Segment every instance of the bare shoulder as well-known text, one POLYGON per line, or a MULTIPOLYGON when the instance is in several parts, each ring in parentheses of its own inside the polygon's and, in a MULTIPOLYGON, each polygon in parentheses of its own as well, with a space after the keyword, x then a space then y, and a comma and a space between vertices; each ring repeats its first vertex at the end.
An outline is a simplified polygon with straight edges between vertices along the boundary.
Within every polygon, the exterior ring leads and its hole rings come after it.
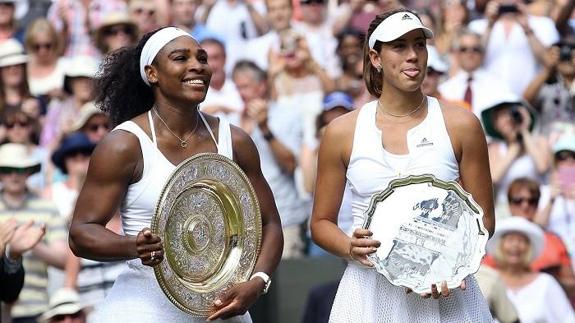
POLYGON ((483 130, 480 122, 478 118, 470 111, 460 106, 450 103, 445 103, 440 103, 444 117, 447 129, 451 133, 463 135, 467 134, 474 133, 474 134, 480 132, 483 136, 483 130))
POLYGON ((91 157, 89 174, 104 180, 108 177, 120 177, 124 179, 134 179, 134 175, 138 176, 135 171, 140 163, 142 156, 139 139, 133 134, 127 131, 121 130, 115 130, 110 133, 98 144, 91 157))
POLYGON ((232 142, 234 154, 234 159, 240 166, 244 167, 256 163, 259 165, 259 154, 255 144, 251 138, 249 134, 239 127, 231 125, 231 132, 232 142))
POLYGON ((345 114, 337 118, 330 122, 326 128, 326 136, 328 133, 330 137, 340 138, 340 139, 352 137, 354 133, 355 129, 355 125, 361 108, 345 114))

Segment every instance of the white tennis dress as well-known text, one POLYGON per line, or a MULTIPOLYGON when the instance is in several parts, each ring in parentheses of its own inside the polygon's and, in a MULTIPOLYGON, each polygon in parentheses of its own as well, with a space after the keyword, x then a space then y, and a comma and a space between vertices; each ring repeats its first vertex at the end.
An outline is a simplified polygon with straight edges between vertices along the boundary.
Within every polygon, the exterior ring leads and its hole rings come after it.
MULTIPOLYGON (((151 323, 166 322, 170 323, 185 322, 205 322, 205 319, 191 316, 177 308, 165 295, 156 280, 152 267, 142 265, 140 258, 127 261, 128 268, 116 279, 113 287, 101 306, 96 311, 93 322, 151 323)), ((156 203, 167 180, 176 167, 158 150, 155 130, 150 112, 148 116, 152 135, 152 139, 136 124, 131 121, 127 121, 117 126, 114 131, 121 130, 129 132, 138 137, 144 162, 144 167, 141 180, 129 186, 125 199, 120 211, 122 220, 123 229, 126 235, 135 236, 144 228, 151 226, 151 221, 156 203)), ((202 115, 202 120, 209 131, 218 148, 218 153, 233 160, 233 152, 230 126, 228 122, 220 118, 218 136, 217 141, 208 125, 202 115)), ((245 315, 232 318, 225 322, 251 322, 251 316, 247 312, 245 315)))
MULTIPOLYGON (((457 180, 459 176, 459 168, 447 130, 440 105, 435 98, 428 97, 428 114, 422 122, 407 132, 408 155, 397 155, 387 152, 382 145, 382 133, 376 126, 376 113, 377 101, 367 103, 359 112, 355 128, 352 152, 346 176, 351 186, 352 198, 352 212, 354 220, 354 228, 362 227, 365 213, 372 195, 386 188, 391 180, 408 175, 431 174, 442 180, 457 180)), ((405 288, 394 286, 382 275, 371 268, 364 267, 356 263, 350 263, 346 269, 339 286, 330 317, 330 322, 363 322, 367 323, 386 322, 440 322, 475 323, 492 321, 488 306, 473 276, 466 277, 466 290, 454 289, 448 298, 432 299, 425 299, 415 293, 406 294, 405 288)))

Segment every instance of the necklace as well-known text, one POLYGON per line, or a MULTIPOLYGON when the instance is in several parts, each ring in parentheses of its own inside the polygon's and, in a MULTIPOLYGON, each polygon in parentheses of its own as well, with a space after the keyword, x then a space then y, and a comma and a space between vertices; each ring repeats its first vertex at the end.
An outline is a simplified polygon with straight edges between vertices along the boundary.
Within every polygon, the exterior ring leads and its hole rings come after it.
POLYGON ((199 116, 196 120, 196 123, 192 131, 183 139, 181 138, 173 132, 157 111, 155 105, 152 109, 156 115, 165 126, 169 132, 179 140, 181 148, 186 148, 188 144, 188 141, 190 138, 195 132, 198 125, 199 120, 198 122, 199 116))
POLYGON ((409 112, 405 114, 395 114, 385 110, 381 105, 381 103, 378 99, 378 109, 389 115, 393 117, 400 118, 406 117, 411 115, 418 111, 423 107, 423 103, 425 102, 426 96, 424 95, 422 100, 420 104, 415 108, 409 112))

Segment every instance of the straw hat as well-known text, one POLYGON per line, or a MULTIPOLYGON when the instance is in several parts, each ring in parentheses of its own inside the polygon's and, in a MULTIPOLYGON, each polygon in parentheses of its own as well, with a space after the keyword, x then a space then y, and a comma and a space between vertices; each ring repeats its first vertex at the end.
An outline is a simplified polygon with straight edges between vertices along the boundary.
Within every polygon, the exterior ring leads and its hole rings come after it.
POLYGON ((486 248, 488 254, 495 255, 497 249, 501 242, 502 237, 506 234, 512 232, 524 234, 529 239, 532 250, 531 257, 528 262, 530 262, 540 256, 544 247, 544 232, 539 226, 520 216, 512 216, 497 221, 495 233, 488 242, 486 248))
POLYGON ((28 147, 22 144, 11 143, 7 143, 0 146, 0 167, 9 168, 26 169, 30 169, 32 173, 40 171, 41 162, 30 153, 28 147))
POLYGON ((78 131, 85 125, 92 116, 100 114, 104 114, 104 112, 97 108, 94 101, 90 101, 82 106, 80 110, 80 114, 73 124, 69 130, 69 132, 73 132, 78 131))
POLYGON ((12 66, 27 63, 28 59, 27 55, 24 54, 24 49, 22 45, 17 40, 13 39, 8 39, 0 43, 0 67, 12 66))
POLYGON ((84 305, 80 302, 80 298, 77 292, 72 289, 66 288, 62 288, 55 292, 53 296, 50 299, 49 304, 49 308, 40 318, 40 322, 48 322, 52 318, 58 315, 74 314, 82 310, 86 311, 86 313, 92 310, 92 307, 88 305, 84 305))

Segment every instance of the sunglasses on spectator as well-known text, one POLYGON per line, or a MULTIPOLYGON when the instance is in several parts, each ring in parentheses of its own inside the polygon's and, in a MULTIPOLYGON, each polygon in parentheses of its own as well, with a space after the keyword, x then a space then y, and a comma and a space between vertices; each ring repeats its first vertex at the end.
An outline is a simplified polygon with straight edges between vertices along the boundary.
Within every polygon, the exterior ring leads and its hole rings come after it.
POLYGON ((6 174, 4 175, 13 174, 28 174, 29 172, 29 168, 23 168, 5 167, 0 167, 0 174, 6 174))
POLYGON ((569 151, 559 151, 555 156, 556 161, 562 161, 571 160, 575 160, 575 152, 569 151))
POLYGON ((85 128, 89 131, 92 132, 96 132, 100 129, 110 130, 110 125, 106 123, 96 123, 94 124, 87 124, 85 128))
POLYGON ((459 51, 462 53, 468 52, 471 53, 482 53, 482 48, 478 46, 470 47, 463 46, 459 48, 459 51))
POLYGON ((520 205, 524 203, 525 202, 529 204, 531 206, 536 206, 538 203, 538 199, 534 198, 518 197, 512 197, 509 201, 511 204, 516 205, 520 205))
POLYGON ((15 7, 15 3, 11 2, 0 2, 0 7, 15 7))
POLYGON ((7 129, 11 129, 15 127, 16 125, 20 127, 20 128, 24 128, 29 126, 29 124, 28 122, 16 121, 18 122, 6 123, 6 125, 7 129))
POLYGON ((134 13, 138 15, 145 13, 149 16, 153 16, 155 14, 155 10, 147 10, 143 8, 137 8, 133 10, 134 13))
POLYGON ((37 43, 32 45, 32 49, 37 52, 41 50, 42 49, 50 50, 53 48, 53 44, 51 43, 37 43))
POLYGON ((114 26, 105 30, 104 33, 107 36, 116 36, 121 33, 125 35, 129 35, 133 34, 133 29, 127 26, 114 26))
POLYGON ((80 318, 83 314, 82 310, 72 314, 60 314, 52 317, 51 320, 54 321, 58 322, 63 321, 68 317, 73 318, 71 319, 76 319, 80 318))

